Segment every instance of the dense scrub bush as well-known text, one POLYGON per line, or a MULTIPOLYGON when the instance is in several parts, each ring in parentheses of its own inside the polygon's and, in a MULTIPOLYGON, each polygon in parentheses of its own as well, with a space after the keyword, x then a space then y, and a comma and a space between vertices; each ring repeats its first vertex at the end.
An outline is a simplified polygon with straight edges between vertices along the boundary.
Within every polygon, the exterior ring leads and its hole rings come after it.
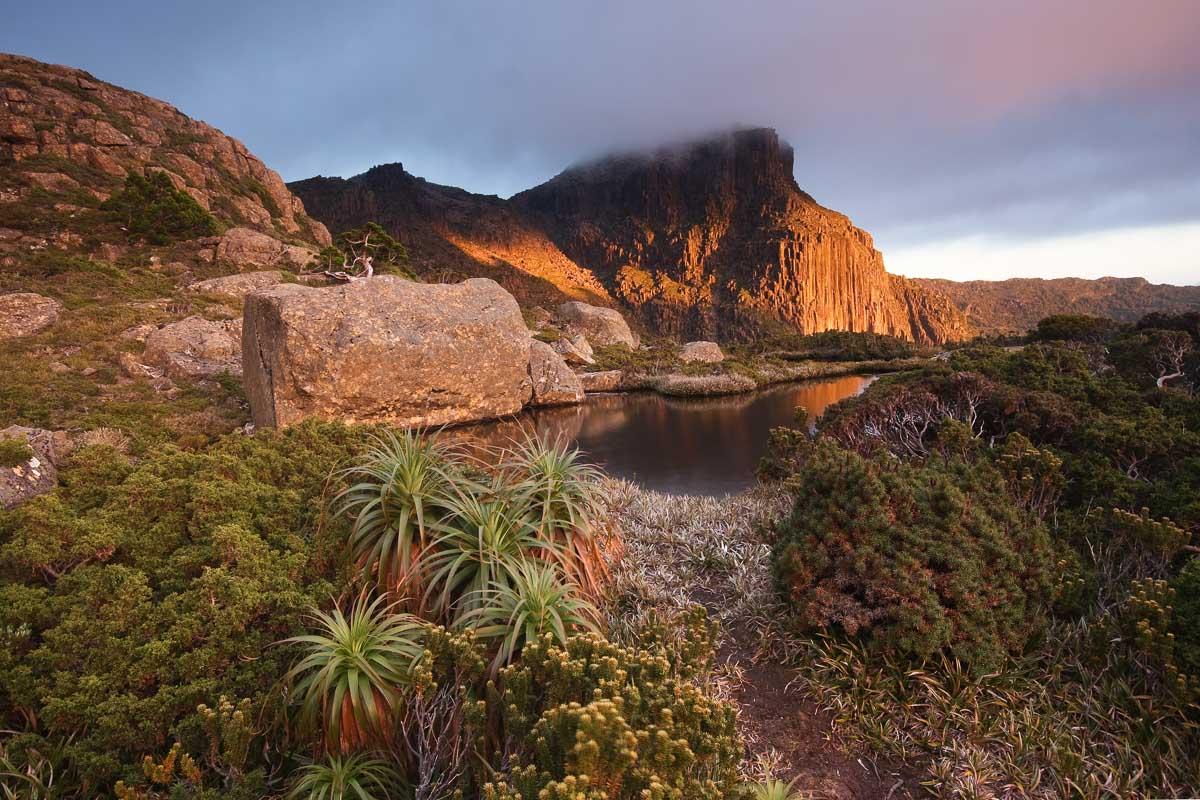
POLYGON ((165 172, 157 171, 145 176, 130 173, 122 190, 103 203, 101 209, 124 227, 131 238, 142 240, 154 245, 166 245, 176 241, 211 235, 219 233, 219 224, 215 218, 184 191, 176 189, 165 172))
POLYGON ((168 447, 134 467, 109 448, 88 448, 64 474, 66 487, 0 516, 0 628, 8 637, 0 657, 0 711, 9 728, 26 728, 31 736, 57 739, 81 786, 100 793, 146 753, 159 752, 173 734, 193 753, 205 748, 204 721, 196 708, 225 696, 251 699, 255 716, 272 717, 279 703, 268 702, 292 656, 272 643, 301 630, 304 611, 336 591, 336 575, 322 562, 319 530, 332 537, 345 527, 321 517, 321 499, 329 473, 362 446, 363 435, 341 426, 308 424, 278 433, 228 437, 207 452, 195 453, 168 447))
POLYGON ((955 460, 931 460, 920 466, 862 457, 831 444, 819 444, 787 486, 797 499, 791 516, 781 525, 775 551, 775 569, 782 590, 793 605, 800 628, 811 631, 835 631, 863 638, 883 650, 921 658, 947 652, 983 669, 997 665, 1006 653, 1018 652, 1040 628, 1055 589, 1055 554, 1043 525, 1013 501, 998 470, 955 460))
POLYGON ((1102 343, 1116 336, 1125 326, 1110 318, 1078 314, 1061 314, 1047 317, 1039 321, 1031 336, 1038 341, 1060 341, 1093 343, 1102 343))
POLYGON ((321 250, 312 267, 339 277, 361 277, 367 274, 395 274, 414 280, 416 276, 410 268, 407 250, 401 242, 393 237, 378 223, 371 222, 361 227, 341 232, 332 243, 321 250))
POLYGON ((497 687, 489 691, 489 707, 503 717, 503 745, 494 755, 510 763, 506 777, 484 788, 483 797, 489 800, 540 800, 544 798, 603 800, 726 798, 737 792, 737 764, 740 757, 733 708, 706 695, 694 681, 712 666, 714 631, 701 611, 694 612, 681 641, 662 630, 649 629, 641 647, 623 648, 596 637, 575 637, 562 646, 546 641, 527 647, 520 661, 502 672, 497 687))
MULTIPOLYGON (((1100 320, 1062 317, 1044 321, 1030 344, 1016 351, 977 345, 956 350, 946 363, 879 380, 862 395, 835 406, 821 422, 817 442, 796 432, 777 432, 762 473, 793 488, 797 507, 775 552, 783 590, 799 582, 801 622, 834 620, 842 636, 795 642, 801 683, 835 714, 838 736, 901 759, 930 758, 928 786, 939 796, 1118 797, 1193 796, 1200 787, 1200 562, 1195 555, 1200 522, 1200 399, 1196 394, 1197 337, 1192 316, 1151 315, 1132 329, 1100 320), (1027 519, 1040 519, 1054 545, 1037 560, 1039 575, 1015 565, 982 572, 991 583, 977 595, 1001 611, 1013 592, 987 597, 1010 581, 1034 578, 1056 597, 1052 616, 1031 610, 1001 620, 1047 630, 994 662, 992 674, 981 674, 951 646, 924 659, 915 681, 911 651, 878 646, 873 626, 855 636, 839 619, 869 617, 874 608, 865 602, 882 584, 890 601, 911 585, 878 568, 879 553, 907 564, 917 576, 946 577, 945 561, 976 553, 970 536, 948 545, 935 518, 942 512, 963 525, 1006 505, 1027 519), (946 480, 962 490, 972 509, 944 500, 946 480), (922 508, 937 509, 918 526, 907 524, 922 508), (848 533, 873 532, 867 547, 848 533)), ((938 631, 936 616, 921 630, 921 640, 938 631)), ((904 613, 913 616, 928 605, 913 603, 904 613)))

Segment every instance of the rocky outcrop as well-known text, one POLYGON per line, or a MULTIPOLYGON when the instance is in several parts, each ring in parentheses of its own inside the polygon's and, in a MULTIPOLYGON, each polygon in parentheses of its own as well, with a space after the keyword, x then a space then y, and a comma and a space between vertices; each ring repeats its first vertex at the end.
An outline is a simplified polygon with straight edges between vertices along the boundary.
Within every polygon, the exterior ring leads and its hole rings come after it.
POLYGON ((492 280, 474 279, 455 284, 420 284, 390 275, 338 286, 315 289, 289 283, 248 295, 244 305, 243 346, 244 385, 256 426, 284 426, 312 417, 353 421, 382 421, 402 426, 433 426, 492 418, 517 412, 530 398, 530 337, 515 299, 492 280))
POLYGON ((201 380, 214 378, 224 373, 234 376, 241 376, 241 320, 211 321, 198 316, 194 316, 166 325, 151 332, 146 336, 142 361, 161 370, 170 378, 178 380, 201 380))
POLYGON ((281 267, 294 270, 303 268, 315 259, 316 251, 311 248, 284 243, 277 239, 249 228, 235 227, 225 232, 220 238, 215 250, 215 258, 217 262, 226 262, 235 266, 240 270, 247 266, 270 267, 281 267))
POLYGON ((590 343, 601 346, 620 344, 635 349, 639 343, 638 337, 633 333, 622 315, 614 309, 590 305, 579 301, 570 301, 558 306, 556 319, 568 334, 585 336, 590 343))
POLYGON ((57 486, 57 463, 70 447, 66 432, 18 426, 13 425, 0 431, 0 439, 12 439, 23 440, 28 446, 29 457, 21 463, 9 466, 0 466, 0 508, 10 509, 38 495, 46 493, 57 486))
POLYGON ((530 348, 529 372, 532 396, 531 406, 547 406, 577 403, 584 399, 584 389, 578 377, 567 365, 561 356, 545 343, 537 340, 532 340, 530 348))
POLYGON ((737 338, 752 334, 773 323, 784 322, 804 333, 834 329, 883 333, 928 343, 964 338, 970 331, 960 313, 943 297, 887 273, 869 235, 843 215, 822 207, 795 183, 792 149, 770 129, 742 130, 653 153, 613 157, 567 170, 542 185, 517 195, 511 201, 539 220, 565 254, 593 271, 616 297, 635 309, 643 321, 660 332, 682 337, 737 338))
POLYGON ((246 295, 284 282, 284 274, 277 270, 247 272, 214 278, 193 283, 188 286, 189 291, 240 300, 246 295))
POLYGON ((57 300, 34 293, 20 292, 21 293, 0 294, 0 341, 17 337, 31 335, 41 331, 58 321, 62 306, 57 300))
POLYGON ((84 71, 0 53, 0 169, 17 187, 14 202, 34 186, 54 192, 84 192, 96 198, 108 197, 129 173, 165 172, 176 187, 190 194, 196 201, 225 223, 321 244, 331 241, 326 227, 308 217, 301 202, 287 188, 280 176, 247 150, 242 143, 201 122, 191 119, 165 102, 100 81, 84 71))
POLYGON ((612 302, 605 287, 588 271, 563 254, 551 239, 511 204, 495 196, 478 195, 457 188, 435 184, 409 174, 399 163, 378 166, 350 179, 318 177, 289 184, 289 188, 301 198, 310 213, 338 232, 373 221, 381 224, 405 244, 413 271, 427 281, 452 281, 475 276, 494 279, 526 305, 552 305, 571 298, 604 305, 612 302))
POLYGON ((1017 278, 1000 281, 953 281, 937 279, 914 279, 914 283, 946 295, 980 332, 988 334, 1023 333, 1035 327, 1039 320, 1054 314, 1082 314, 1112 318, 1122 322, 1133 322, 1151 312, 1180 313, 1200 310, 1200 286, 1176 286, 1150 283, 1142 278, 1123 278, 1105 277, 1100 279, 1064 278, 1051 279, 1017 278))
POLYGON ((718 363, 723 361, 725 357, 723 352, 717 343, 709 341, 694 341, 683 344, 679 356, 680 360, 686 363, 698 362, 705 363, 718 363))

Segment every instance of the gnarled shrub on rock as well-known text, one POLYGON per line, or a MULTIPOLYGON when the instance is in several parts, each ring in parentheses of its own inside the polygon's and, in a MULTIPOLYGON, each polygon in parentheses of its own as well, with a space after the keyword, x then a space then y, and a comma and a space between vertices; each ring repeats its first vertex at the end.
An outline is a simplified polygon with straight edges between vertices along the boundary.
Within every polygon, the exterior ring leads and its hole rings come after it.
POLYGON ((794 607, 798 625, 808 631, 839 631, 864 638, 881 649, 922 659, 945 651, 983 669, 997 663, 1005 652, 1019 651, 1043 620, 1043 610, 1053 594, 1056 559, 1045 527, 1015 505, 1005 489, 1002 476, 986 464, 933 459, 922 465, 867 458, 827 442, 819 444, 788 484, 797 499, 793 512, 781 526, 774 556, 778 584, 794 607))

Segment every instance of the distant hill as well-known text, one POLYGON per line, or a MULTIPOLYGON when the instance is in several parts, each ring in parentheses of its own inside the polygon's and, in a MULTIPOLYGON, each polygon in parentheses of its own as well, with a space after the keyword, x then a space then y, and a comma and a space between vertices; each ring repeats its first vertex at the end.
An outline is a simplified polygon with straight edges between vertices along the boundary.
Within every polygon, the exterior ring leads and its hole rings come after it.
POLYGON ((376 220, 407 245, 415 265, 495 278, 520 297, 538 289, 623 305, 651 330, 686 338, 745 338, 781 324, 804 333, 838 330, 877 332, 923 342, 953 341, 971 335, 965 318, 943 295, 885 271, 882 257, 869 236, 844 215, 821 206, 795 183, 792 148, 771 129, 739 130, 649 152, 623 154, 572 167, 543 184, 505 201, 423 181, 395 165, 380 166, 351 179, 316 178, 289 184, 311 214, 336 232, 376 220))
POLYGON ((982 334, 1021 333, 1034 327, 1039 320, 1052 314, 1071 313, 1106 317, 1130 323, 1151 312, 1179 312, 1200 310, 1200 286, 1179 286, 1150 283, 1142 278, 1122 278, 1106 277, 1101 279, 1061 278, 1055 279, 1017 278, 1000 281, 953 281, 942 279, 914 279, 915 283, 943 293, 961 310, 982 334))

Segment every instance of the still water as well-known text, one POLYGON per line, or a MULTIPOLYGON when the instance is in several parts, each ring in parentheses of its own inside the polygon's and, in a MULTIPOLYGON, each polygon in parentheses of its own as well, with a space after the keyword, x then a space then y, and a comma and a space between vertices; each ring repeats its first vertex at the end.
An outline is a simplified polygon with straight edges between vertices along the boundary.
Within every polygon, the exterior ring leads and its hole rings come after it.
POLYGON ((652 393, 592 395, 583 405, 534 410, 508 423, 500 423, 476 432, 512 436, 516 424, 553 438, 562 437, 580 447, 591 461, 603 467, 610 475, 631 479, 650 489, 679 494, 723 495, 743 490, 754 484, 754 473, 773 427, 795 426, 795 407, 802 406, 808 410, 811 423, 831 404, 862 391, 875 378, 867 376, 847 376, 781 385, 753 393, 715 398, 687 399, 666 398, 652 393))

